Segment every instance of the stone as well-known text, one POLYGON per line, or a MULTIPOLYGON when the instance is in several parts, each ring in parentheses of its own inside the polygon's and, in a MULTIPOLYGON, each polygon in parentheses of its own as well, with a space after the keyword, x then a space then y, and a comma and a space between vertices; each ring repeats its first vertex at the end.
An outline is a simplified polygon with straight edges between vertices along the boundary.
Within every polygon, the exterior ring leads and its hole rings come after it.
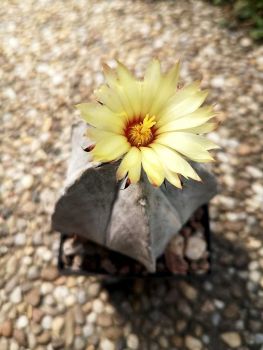
POLYGON ((23 315, 22 315, 17 319, 16 323, 16 327, 19 329, 22 329, 27 327, 29 322, 27 316, 23 315))
MULTIPOLYGON (((16 341, 12 339, 10 342, 10 348, 7 350, 19 350, 19 346, 17 342, 16 341)), ((1 349, 1 345, 0 347, 1 349)))
POLYGON ((74 350, 83 350, 85 347, 86 343, 84 339, 79 336, 77 336, 76 338, 75 336, 74 343, 74 350))
POLYGON ((0 340, 0 349, 3 350, 9 350, 8 341, 6 338, 1 337, 0 340))
POLYGON ((185 253, 186 257, 190 259, 191 260, 200 260, 206 251, 207 246, 206 241, 202 238, 198 236, 191 236, 187 241, 185 253))
POLYGON ((221 333, 221 338, 229 347, 234 348, 238 348, 240 347, 242 342, 241 343, 241 338, 239 334, 240 333, 234 332, 226 332, 222 334, 221 333))
POLYGON ((92 307, 93 311, 98 314, 103 312, 104 308, 104 305, 100 299, 95 299, 93 302, 92 307))
POLYGON ((20 183, 23 190, 30 189, 32 186, 34 182, 34 177, 32 175, 28 174, 26 175, 25 175, 21 178, 20 183))
POLYGON ((54 266, 49 266, 42 269, 41 276, 44 280, 48 281, 52 281, 56 280, 59 275, 57 268, 54 266))
POLYGON ((51 338, 51 336, 50 332, 46 331, 42 332, 37 338, 37 343, 41 344, 42 345, 46 345, 50 342, 51 338))
POLYGON ((17 271, 18 263, 17 259, 15 255, 13 255, 13 257, 12 255, 8 261, 7 260, 6 268, 6 272, 8 275, 12 275, 17 271))
POLYGON ((73 310, 69 309, 67 312, 65 319, 65 346, 70 348, 73 343, 74 337, 74 315, 73 310))
POLYGON ((31 266, 29 267, 27 275, 29 280, 34 280, 38 278, 40 274, 40 271, 38 267, 33 265, 34 266, 31 266))
POLYGON ((60 316, 58 316, 54 318, 52 322, 52 336, 55 337, 59 338, 62 333, 62 331, 64 324, 64 317, 60 316))
POLYGON ((261 345, 263 344, 263 333, 258 333, 254 334, 255 343, 261 345))
POLYGON ((100 346, 101 350, 115 350, 116 348, 115 349, 115 344, 111 341, 109 339, 105 338, 106 339, 102 339, 100 343, 100 346))
POLYGON ((97 297, 100 291, 101 287, 102 286, 98 283, 92 283, 88 285, 87 292, 90 297, 97 297))
POLYGON ((23 330, 19 329, 14 329, 13 335, 15 340, 16 340, 19 345, 23 347, 27 347, 27 339, 26 335, 23 330))
POLYGON ((203 346, 202 347, 202 342, 198 339, 192 336, 188 335, 185 338, 185 347, 186 345, 187 349, 192 350, 202 350, 203 346))
POLYGON ((251 39, 252 38, 247 37, 243 37, 242 39, 241 37, 240 43, 242 47, 247 48, 251 46, 252 46, 253 42, 251 39))
POLYGON ((83 328, 83 333, 85 337, 87 337, 91 336, 94 332, 94 326, 91 324, 86 324, 83 328))
POLYGON ((0 335, 3 334, 1 335, 8 338, 12 336, 13 330, 13 325, 11 320, 6 320, 5 322, 0 325, 0 335))
POLYGON ((198 293, 196 289, 186 282, 180 282, 180 286, 184 295, 186 296, 186 298, 192 301, 194 301, 197 297, 198 293))
POLYGON ((64 346, 64 340, 61 338, 56 338, 52 340, 52 343, 53 349, 62 349, 66 348, 64 346))
POLYGON ((26 235, 23 233, 19 233, 15 235, 14 242, 16 246, 24 246, 26 243, 26 235))
POLYGON ((108 327, 112 325, 112 319, 110 315, 106 314, 102 313, 104 314, 99 314, 97 318, 97 324, 102 327, 108 327))
POLYGON ((67 296, 65 300, 65 304, 67 307, 71 307, 72 306, 76 303, 76 297, 72 294, 71 294, 67 296))
POLYGON ((224 88, 225 84, 225 78, 221 75, 217 76, 215 76, 211 81, 211 85, 213 88, 217 88, 220 89, 224 88))
POLYGON ((33 289, 25 296, 25 301, 35 307, 37 307, 39 305, 41 298, 40 294, 40 290, 37 288, 33 289))
POLYGON ((74 314, 75 322, 79 325, 83 325, 85 322, 85 315, 80 305, 78 304, 76 304, 74 308, 74 314))
POLYGON ((52 324, 53 320, 51 316, 49 315, 45 315, 42 320, 41 323, 43 329, 48 330, 52 328, 52 324))

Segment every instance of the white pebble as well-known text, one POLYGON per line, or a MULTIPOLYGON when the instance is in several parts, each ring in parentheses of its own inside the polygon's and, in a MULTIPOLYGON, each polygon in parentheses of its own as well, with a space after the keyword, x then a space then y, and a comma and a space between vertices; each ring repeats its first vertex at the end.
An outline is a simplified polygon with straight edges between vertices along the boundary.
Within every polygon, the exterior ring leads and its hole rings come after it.
POLYGON ((71 295, 68 296, 65 300, 65 305, 69 307, 74 305, 76 301, 76 297, 75 296, 71 294, 71 295))
POLYGON ((41 324, 43 328, 44 329, 49 330, 47 329, 51 329, 53 320, 51 316, 47 315, 43 317, 41 324))
POLYGON ((104 339, 100 342, 100 346, 101 350, 115 350, 115 346, 113 342, 112 342, 108 339, 104 339))
POLYGON ((54 295, 57 300, 57 301, 62 302, 63 302, 65 298, 69 295, 69 291, 67 287, 63 286, 57 286, 54 291, 54 295))
POLYGON ((130 349, 134 349, 134 350, 138 349, 139 345, 139 341, 138 337, 134 334, 130 334, 127 338, 127 344, 130 349))
POLYGON ((97 314, 95 312, 91 312, 87 317, 86 319, 89 324, 91 323, 92 324, 96 322, 97 318, 97 314))
POLYGON ((97 300, 94 300, 92 307, 94 312, 99 314, 100 312, 101 314, 104 308, 104 306, 101 300, 99 299, 95 299, 97 300))
POLYGON ((15 245, 20 246, 22 246, 26 244, 26 235, 23 233, 19 233, 15 235, 14 241, 15 245))
POLYGON ((88 324, 84 326, 83 329, 83 333, 85 337, 88 337, 92 335, 94 331, 94 328, 92 324, 88 324))
POLYGON ((28 175, 24 175, 21 179, 20 182, 22 189, 26 190, 27 189, 31 188, 33 184, 34 180, 33 176, 29 174, 28 175))
POLYGON ((215 76, 211 81, 211 86, 214 88, 223 88, 225 84, 225 80, 223 76, 215 76))
POLYGON ((10 295, 10 300, 11 302, 16 304, 21 302, 22 300, 22 295, 20 287, 16 287, 12 292, 10 295))
POLYGON ((26 327, 27 327, 28 323, 28 318, 24 315, 22 315, 17 319, 16 326, 18 329, 22 329, 26 327))

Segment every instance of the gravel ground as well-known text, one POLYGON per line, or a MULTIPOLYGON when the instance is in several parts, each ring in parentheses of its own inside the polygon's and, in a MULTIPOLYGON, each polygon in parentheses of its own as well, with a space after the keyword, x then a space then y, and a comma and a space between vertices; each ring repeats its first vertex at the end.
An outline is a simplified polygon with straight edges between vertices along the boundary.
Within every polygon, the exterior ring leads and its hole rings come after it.
POLYGON ((263 49, 252 42, 243 31, 230 31, 222 27, 223 11, 199 0, 185 1, 100 1, 2 0, 0 10, 1 138, 1 190, 2 206, 0 249, 0 350, 34 349, 105 350, 123 349, 157 350, 161 349, 216 350, 236 348, 240 350, 263 349, 263 254, 262 240, 263 222, 262 207, 263 201, 262 116, 260 112, 262 93, 263 49), (210 136, 222 147, 213 168, 221 185, 221 193, 213 201, 211 207, 213 238, 213 273, 204 280, 135 281, 118 285, 105 285, 95 278, 59 276, 56 266, 59 234, 50 231, 50 217, 56 197, 64 177, 69 150, 70 128, 78 116, 72 105, 91 99, 93 89, 101 83, 100 63, 104 60, 110 62, 116 56, 140 75, 151 57, 158 56, 166 69, 179 57, 183 59, 182 76, 185 83, 203 77, 203 86, 211 89, 210 100, 221 113, 222 126, 210 136))

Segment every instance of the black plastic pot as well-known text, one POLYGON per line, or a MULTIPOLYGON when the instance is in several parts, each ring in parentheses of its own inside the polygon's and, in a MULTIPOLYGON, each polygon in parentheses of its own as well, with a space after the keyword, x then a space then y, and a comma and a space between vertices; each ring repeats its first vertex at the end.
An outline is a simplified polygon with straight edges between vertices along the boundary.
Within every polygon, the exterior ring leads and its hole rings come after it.
MULTIPOLYGON (((100 246, 92 242, 83 241, 83 239, 73 235, 71 236, 61 234, 60 245, 58 260, 58 267, 62 275, 75 275, 98 276, 112 278, 144 278, 165 277, 196 276, 203 276, 210 272, 211 260, 211 237, 209 223, 209 213, 208 206, 204 205, 199 210, 199 217, 198 224, 202 228, 207 247, 207 255, 206 259, 208 268, 204 271, 196 270, 196 271, 189 269, 188 273, 178 273, 174 274, 167 270, 164 254, 157 261, 157 273, 148 273, 141 264, 128 257, 100 246), (72 243, 72 248, 71 250, 67 248, 68 243, 72 243), (108 266, 102 263, 106 261, 108 266)), ((184 228, 189 227, 192 218, 185 224, 184 228)), ((186 263, 190 263, 187 258, 185 258, 186 263)), ((193 230, 193 236, 195 233, 193 230)), ((195 213, 193 217, 197 214, 195 213)))

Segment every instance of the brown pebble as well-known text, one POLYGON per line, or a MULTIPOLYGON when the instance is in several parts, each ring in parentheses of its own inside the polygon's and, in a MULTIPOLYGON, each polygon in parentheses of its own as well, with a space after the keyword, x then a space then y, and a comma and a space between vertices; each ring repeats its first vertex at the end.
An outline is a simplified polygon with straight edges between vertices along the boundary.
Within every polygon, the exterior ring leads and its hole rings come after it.
POLYGON ((18 343, 20 346, 27 347, 27 339, 26 335, 23 331, 19 329, 15 329, 13 333, 14 338, 18 343))
POLYGON ((46 331, 44 331, 44 332, 40 334, 37 338, 37 342, 42 345, 45 345, 49 343, 51 338, 50 332, 46 331))
POLYGON ((97 324, 102 327, 108 327, 112 325, 112 318, 107 314, 99 314, 97 320, 97 324))
POLYGON ((41 276, 44 280, 49 281, 53 281, 57 278, 59 274, 57 268, 54 266, 48 266, 44 268, 43 269, 41 273, 41 276))
POLYGON ((25 296, 25 301, 35 307, 39 305, 41 298, 40 294, 40 290, 37 288, 33 289, 25 296))
POLYGON ((13 328, 12 321, 10 320, 6 320, 1 326, 0 324, 0 335, 1 333, 3 337, 11 337, 13 332, 13 328))

